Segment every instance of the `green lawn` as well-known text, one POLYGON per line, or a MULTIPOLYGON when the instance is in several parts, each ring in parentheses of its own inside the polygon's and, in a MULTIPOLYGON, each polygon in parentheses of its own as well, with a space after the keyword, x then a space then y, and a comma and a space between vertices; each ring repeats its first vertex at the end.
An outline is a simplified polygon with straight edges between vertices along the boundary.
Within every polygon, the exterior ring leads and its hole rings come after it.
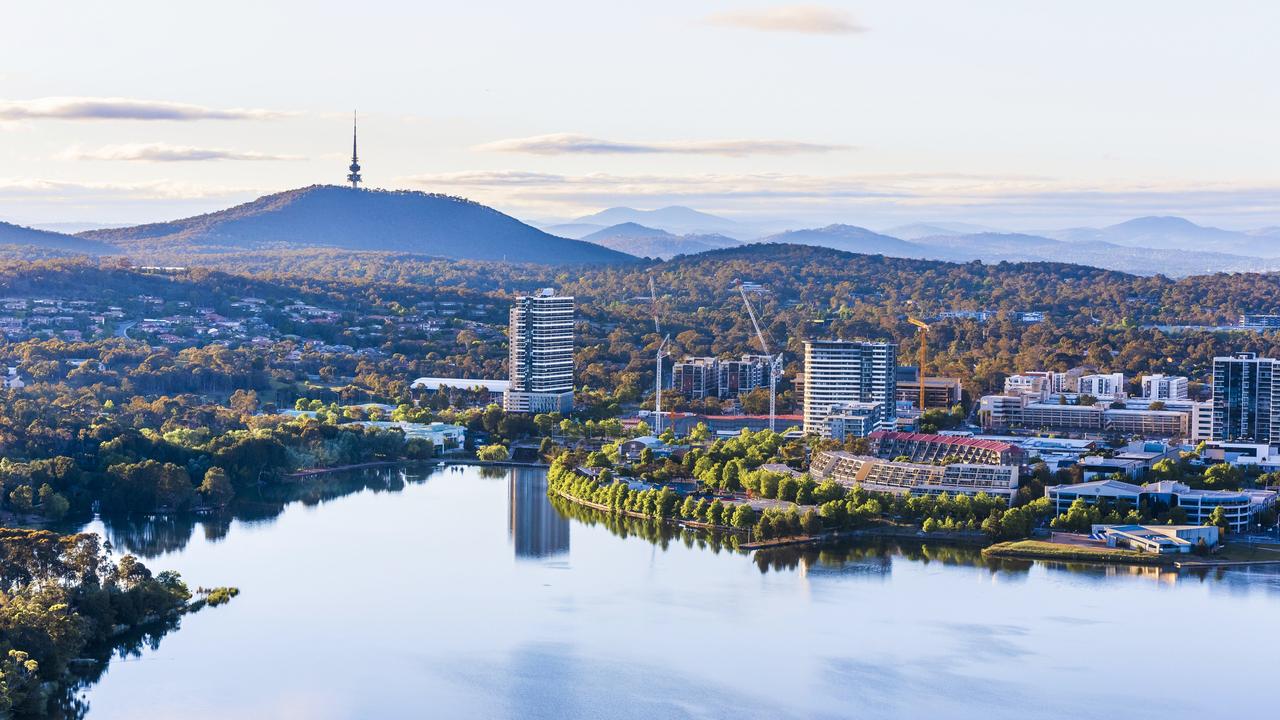
POLYGON ((1096 548, 1031 540, 998 543, 987 547, 983 551, 984 556, 999 558, 1041 559, 1074 562, 1107 562, 1137 564, 1165 564, 1170 558, 1130 550, 1110 548, 1096 548))

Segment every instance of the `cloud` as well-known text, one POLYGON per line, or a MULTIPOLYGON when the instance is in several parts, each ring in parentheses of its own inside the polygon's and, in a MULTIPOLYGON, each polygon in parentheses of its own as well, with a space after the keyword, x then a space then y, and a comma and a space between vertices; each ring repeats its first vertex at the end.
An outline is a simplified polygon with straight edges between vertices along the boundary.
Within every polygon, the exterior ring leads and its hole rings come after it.
POLYGON ((217 109, 183 103, 108 97, 50 97, 31 100, 19 101, 0 100, 0 120, 56 119, 73 120, 165 120, 182 121, 205 120, 251 120, 280 118, 286 113, 257 109, 217 109))
POLYGON ((161 143, 150 144, 128 144, 104 146, 95 150, 84 150, 75 146, 69 148, 58 155, 58 159, 71 160, 144 161, 151 162, 177 162, 223 160, 254 161, 277 161, 302 159, 297 156, 277 155, 248 151, 237 151, 213 148, 202 148, 161 143))
POLYGON ((733 140, 644 143, 611 141, 580 135, 563 133, 501 140, 478 146, 474 149, 483 151, 545 155, 582 154, 670 154, 740 156, 757 155, 789 155, 807 153, 822 153, 852 149, 848 146, 779 140, 733 140))
POLYGON ((237 196, 252 193, 263 194, 265 189, 246 186, 233 186, 211 185, 165 180, 134 183, 95 182, 74 182, 55 180, 27 178, 20 179, 0 178, 0 201, 8 200, 79 203, 89 201, 146 200, 185 200, 237 196))
POLYGON ((705 21, 711 25, 768 32, 779 32, 833 35, 853 34, 865 32, 866 28, 855 21, 852 16, 843 10, 816 5, 788 5, 765 8, 728 11, 708 16, 705 21))

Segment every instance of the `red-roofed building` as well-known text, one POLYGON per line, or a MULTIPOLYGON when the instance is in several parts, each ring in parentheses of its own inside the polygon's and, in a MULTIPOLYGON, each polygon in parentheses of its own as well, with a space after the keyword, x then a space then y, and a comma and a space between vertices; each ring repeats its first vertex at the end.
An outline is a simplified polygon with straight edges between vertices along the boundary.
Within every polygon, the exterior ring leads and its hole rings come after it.
POLYGON ((966 437, 902 432, 890 432, 882 431, 873 433, 868 436, 873 454, 882 458, 894 458, 905 455, 912 462, 924 463, 937 462, 947 458, 953 458, 961 462, 1003 465, 1015 465, 1023 462, 1024 454, 1020 447, 1007 442, 966 437))

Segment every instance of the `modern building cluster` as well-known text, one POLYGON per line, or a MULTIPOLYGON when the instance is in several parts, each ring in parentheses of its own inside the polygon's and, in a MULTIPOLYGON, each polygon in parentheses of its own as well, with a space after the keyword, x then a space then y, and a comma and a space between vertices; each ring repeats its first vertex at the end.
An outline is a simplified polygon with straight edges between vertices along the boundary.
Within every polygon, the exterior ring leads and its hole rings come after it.
POLYGON ((1078 368, 1064 372, 1042 371, 1025 372, 1006 377, 1002 394, 984 396, 979 401, 979 418, 985 430, 992 431, 1027 431, 1060 432, 1088 435, 1123 435, 1145 437, 1185 438, 1194 441, 1210 439, 1212 429, 1212 403, 1188 400, 1188 378, 1158 374, 1141 377, 1142 394, 1137 397, 1129 397, 1123 373, 1098 373, 1078 368))
POLYGON ((732 399, 758 388, 767 387, 769 382, 769 366, 766 357, 755 355, 744 355, 737 359, 724 359, 713 357, 688 357, 674 364, 672 375, 672 389, 692 399, 703 399, 709 397, 732 399))

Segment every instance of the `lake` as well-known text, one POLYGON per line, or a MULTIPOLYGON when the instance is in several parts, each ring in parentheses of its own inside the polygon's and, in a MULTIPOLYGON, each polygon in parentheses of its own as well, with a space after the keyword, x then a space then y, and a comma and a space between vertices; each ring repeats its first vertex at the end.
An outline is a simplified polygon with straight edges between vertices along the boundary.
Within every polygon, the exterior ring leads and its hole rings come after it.
POLYGON ((185 617, 180 628, 134 657, 115 660, 86 694, 90 718, 572 718, 1156 718, 1255 714, 1271 707, 1280 636, 1280 572, 1239 569, 1196 576, 1136 568, 1085 568, 1022 562, 987 565, 973 549, 869 543, 751 556, 671 528, 609 519, 546 499, 544 471, 450 467, 330 477, 304 491, 302 502, 273 497, 245 504, 234 520, 93 522, 83 529, 103 533, 119 551, 135 551, 153 571, 175 568, 191 586, 236 585, 243 593, 229 604, 185 617))

